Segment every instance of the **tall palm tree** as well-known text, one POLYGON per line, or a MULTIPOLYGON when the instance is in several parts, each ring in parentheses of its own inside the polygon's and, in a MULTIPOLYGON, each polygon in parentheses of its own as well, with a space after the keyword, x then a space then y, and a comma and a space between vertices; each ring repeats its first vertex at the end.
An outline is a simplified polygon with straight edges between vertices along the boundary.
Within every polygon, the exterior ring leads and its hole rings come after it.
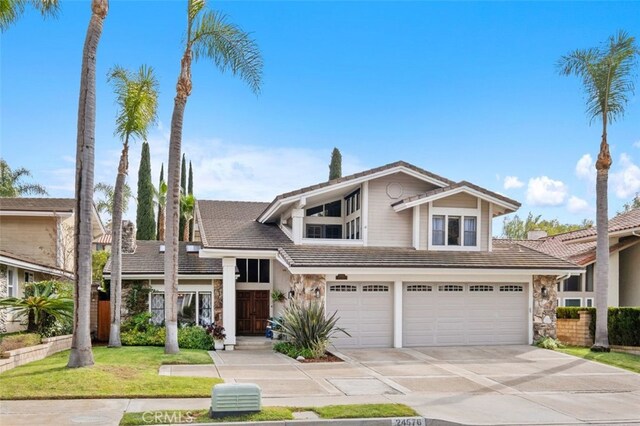
POLYGON ((74 368, 88 366, 94 364, 91 346, 90 321, 90 313, 92 270, 92 217, 94 180, 96 97, 96 65, 97 49, 103 26, 103 22, 108 12, 108 0, 92 0, 91 4, 92 14, 88 25, 82 57, 77 130, 77 141, 75 195, 76 200, 75 215, 74 243, 75 263, 74 320, 72 345, 67 367, 74 368))
POLYGON ((119 109, 116 121, 116 134, 123 140, 123 145, 113 195, 112 225, 111 272, 110 298, 111 302, 111 323, 109 341, 109 347, 121 347, 120 335, 122 276, 122 219, 125 182, 128 171, 128 155, 130 138, 138 137, 143 139, 147 137, 149 127, 156 119, 158 99, 158 83, 153 73, 153 69, 142 65, 136 74, 117 66, 110 71, 109 80, 113 85, 117 98, 119 109))
POLYGON ((595 342, 591 349, 595 351, 609 351, 609 345, 607 324, 608 300, 609 250, 608 225, 608 195, 607 191, 608 173, 612 163, 607 136, 608 124, 623 116, 629 95, 634 92, 633 71, 640 52, 635 43, 635 38, 621 30, 617 35, 611 36, 605 44, 598 48, 582 49, 576 50, 561 58, 558 64, 560 73, 564 75, 574 75, 581 78, 587 98, 587 113, 592 122, 598 119, 602 121, 602 131, 600 149, 595 166, 597 171, 596 186, 596 215, 597 237, 595 276, 597 318, 596 323, 595 342))
MULTIPOLYGON (((102 196, 95 200, 95 206, 98 213, 102 218, 104 223, 110 223, 112 219, 106 220, 102 215, 108 215, 110 216, 113 210, 115 189, 113 185, 103 182, 99 182, 94 187, 94 195, 99 194, 102 196)), ((135 199, 128 184, 125 181, 122 193, 123 198, 122 205, 122 212, 123 214, 127 212, 129 202, 132 198, 135 199)))
POLYGON ((187 30, 179 77, 177 82, 171 126, 168 171, 168 194, 166 215, 167 219, 165 262, 165 314, 166 334, 165 353, 174 354, 179 351, 177 339, 177 290, 179 203, 180 193, 180 164, 183 118, 187 100, 192 90, 191 71, 192 60, 202 58, 211 60, 220 71, 230 70, 234 75, 239 75, 255 93, 259 93, 262 74, 262 58, 256 43, 249 35, 233 24, 227 22, 226 16, 218 12, 205 11, 205 0, 187 0, 187 30))
POLYGON ((58 0, 0 0, 0 31, 4 31, 20 17, 24 11, 26 6, 30 5, 37 9, 44 17, 55 17, 59 9, 59 4, 58 0))
POLYGON ((185 226, 183 232, 183 241, 187 242, 191 240, 190 236, 191 232, 190 223, 194 216, 195 204, 195 197, 191 194, 182 194, 180 200, 180 209, 182 217, 185 222, 185 226))
POLYGON ((161 180, 158 189, 154 188, 154 195, 155 203, 158 207, 158 241, 164 241, 165 237, 165 213, 167 198, 167 185, 165 181, 161 180))
POLYGON ((23 182, 24 177, 31 177, 31 173, 28 169, 21 167, 13 170, 4 159, 0 158, 0 197, 20 197, 24 195, 48 195, 45 187, 39 184, 32 184, 23 182))

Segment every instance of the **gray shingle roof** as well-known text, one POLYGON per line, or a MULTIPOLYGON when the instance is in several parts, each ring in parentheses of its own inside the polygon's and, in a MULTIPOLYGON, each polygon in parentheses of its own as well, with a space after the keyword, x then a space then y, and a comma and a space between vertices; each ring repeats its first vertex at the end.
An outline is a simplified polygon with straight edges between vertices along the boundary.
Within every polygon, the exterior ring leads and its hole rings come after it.
POLYGON ((212 200, 197 200, 197 212, 201 226, 201 233, 204 246, 208 248, 253 249, 274 249, 291 244, 287 236, 275 225, 258 223, 256 219, 269 203, 258 202, 221 201, 212 200))
POLYGON ((73 212, 75 205, 75 199, 71 198, 16 198, 0 197, 0 210, 5 211, 44 211, 67 212, 73 212))
MULTIPOLYGON (((138 240, 135 253, 130 254, 124 253, 122 255, 123 276, 130 275, 164 275, 164 257, 165 253, 159 251, 160 247, 165 242, 155 241, 142 241, 138 240)), ((198 244, 181 242, 179 249, 179 275, 217 275, 222 274, 222 263, 221 259, 201 258, 197 252, 193 253, 187 253, 186 248, 187 244, 198 244)), ((104 267, 104 273, 109 274, 111 270, 111 258, 104 267)))
POLYGON ((515 243, 505 242, 499 242, 494 245, 492 252, 427 251, 402 248, 372 247, 307 246, 289 246, 278 251, 291 267, 362 267, 451 268, 504 269, 523 269, 580 270, 580 266, 522 246, 515 243))
POLYGON ((465 186, 485 194, 489 196, 519 207, 521 204, 515 200, 473 184, 467 181, 461 181, 446 187, 438 188, 428 191, 424 193, 405 198, 392 204, 394 206, 404 203, 407 203, 439 194, 449 192, 455 189, 465 186))

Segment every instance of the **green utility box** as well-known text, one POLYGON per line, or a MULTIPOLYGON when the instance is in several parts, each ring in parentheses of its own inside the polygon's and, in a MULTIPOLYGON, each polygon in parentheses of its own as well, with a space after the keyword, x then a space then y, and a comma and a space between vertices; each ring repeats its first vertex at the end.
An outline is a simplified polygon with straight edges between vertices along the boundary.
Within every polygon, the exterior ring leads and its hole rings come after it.
POLYGON ((217 418, 234 415, 239 415, 259 412, 261 409, 261 390, 259 386, 255 384, 241 383, 234 383, 230 384, 218 384, 213 387, 212 394, 211 408, 209 413, 211 418, 217 418))

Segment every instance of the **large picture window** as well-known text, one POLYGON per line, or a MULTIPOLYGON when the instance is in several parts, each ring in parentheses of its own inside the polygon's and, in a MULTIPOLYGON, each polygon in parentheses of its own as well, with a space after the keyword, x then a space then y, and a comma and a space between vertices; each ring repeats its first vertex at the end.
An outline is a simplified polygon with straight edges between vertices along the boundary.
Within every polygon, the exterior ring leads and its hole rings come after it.
MULTIPOLYGON (((178 313, 178 321, 180 325, 193 325, 198 324, 202 326, 212 325, 212 305, 213 307, 212 293, 208 291, 206 292, 182 292, 178 293, 177 303, 178 313)), ((153 292, 150 296, 149 310, 152 316, 150 321, 154 324, 159 325, 165 321, 165 313, 164 292, 153 292)))
POLYGON ((342 225, 335 225, 313 224, 306 224, 306 238, 319 238, 338 239, 342 239, 342 225))
POLYGON ((270 283, 270 264, 269 259, 236 259, 236 265, 238 269, 239 276, 236 282, 243 283, 270 283))
POLYGON ((342 200, 338 200, 332 202, 309 208, 306 211, 306 216, 311 217, 341 217, 342 204, 342 200))

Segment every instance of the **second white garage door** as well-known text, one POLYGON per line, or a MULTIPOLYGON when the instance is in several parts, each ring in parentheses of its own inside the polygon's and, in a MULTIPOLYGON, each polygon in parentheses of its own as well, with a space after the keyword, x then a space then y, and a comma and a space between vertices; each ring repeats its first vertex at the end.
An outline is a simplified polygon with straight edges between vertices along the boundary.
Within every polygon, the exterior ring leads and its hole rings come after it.
POLYGON ((403 346, 487 345, 494 344, 526 344, 528 340, 527 284, 493 284, 489 283, 461 284, 405 283, 403 291, 403 346))
POLYGON ((351 337, 346 336, 338 332, 333 339, 333 344, 337 347, 351 348, 360 347, 392 347, 393 335, 393 293, 392 283, 327 283, 326 311, 328 316, 336 311, 339 318, 337 325, 348 331, 351 337))

